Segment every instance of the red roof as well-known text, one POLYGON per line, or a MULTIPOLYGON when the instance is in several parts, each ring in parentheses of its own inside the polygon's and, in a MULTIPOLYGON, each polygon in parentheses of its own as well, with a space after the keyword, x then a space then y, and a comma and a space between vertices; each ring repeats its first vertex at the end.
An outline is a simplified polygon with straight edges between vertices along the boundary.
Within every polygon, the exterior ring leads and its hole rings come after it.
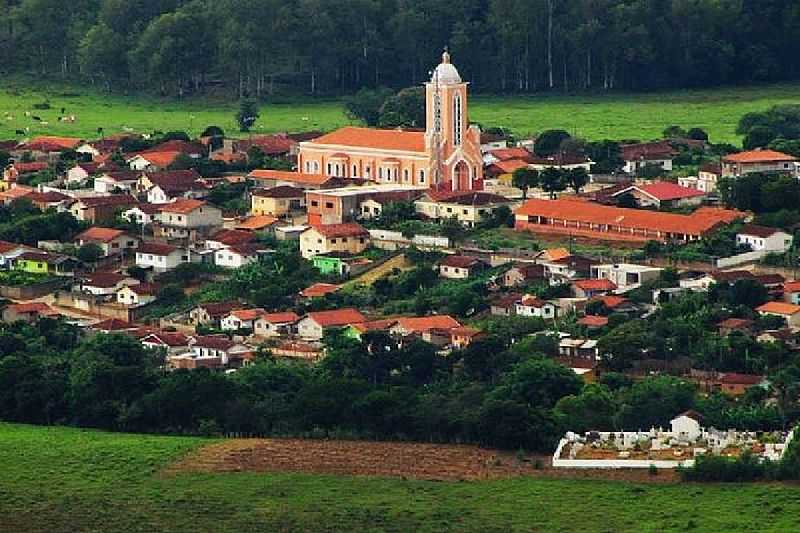
POLYGON ((257 197, 274 198, 303 198, 306 192, 302 189, 286 185, 282 185, 267 189, 258 189, 252 192, 252 195, 257 197))
POLYGON ((624 297, 612 295, 605 295, 599 298, 608 309, 614 309, 619 306, 629 301, 624 297))
POLYGON ((306 317, 314 321, 322 327, 333 327, 365 322, 365 317, 357 310, 353 308, 344 308, 335 310, 314 312, 308 313, 306 317))
POLYGON ((188 346, 188 339, 186 335, 178 332, 152 332, 145 336, 141 339, 141 343, 159 344, 172 347, 188 346))
POLYGON ((157 167, 165 168, 174 163, 178 156, 182 155, 182 152, 178 151, 149 151, 140 153, 128 160, 133 159, 138 156, 144 159, 151 164, 157 167))
POLYGON ((231 246, 252 242, 255 238, 254 233, 248 231, 232 230, 222 230, 207 239, 211 241, 219 242, 224 245, 231 246))
POLYGON ((45 303, 39 302, 29 302, 31 303, 10 304, 5 308, 17 314, 32 314, 53 315, 57 315, 58 313, 45 303))
POLYGON ((217 350, 226 351, 233 347, 235 343, 225 336, 210 335, 208 336, 198 336, 194 337, 194 346, 213 349, 217 350))
POLYGON ((147 296, 155 296, 160 289, 160 285, 153 283, 139 283, 141 284, 132 285, 128 287, 131 291, 138 295, 147 296))
POLYGON ((764 381, 764 376, 735 373, 724 373, 720 381, 724 384, 747 385, 751 386, 756 385, 764 381))
POLYGON ((501 160, 494 163, 491 166, 495 167, 500 170, 501 173, 506 174, 510 174, 517 170, 521 168, 527 168, 529 164, 527 161, 519 159, 510 159, 508 160, 501 160))
POLYGON ((604 290, 609 291, 617 289, 617 285, 610 280, 606 279, 586 279, 584 280, 579 280, 574 282, 573 285, 583 290, 604 290))
POLYGON ((166 256, 171 254, 178 250, 177 247, 167 244, 152 242, 141 242, 136 251, 138 253, 149 254, 161 256, 166 256))
POLYGON ((178 200, 160 206, 160 211, 169 213, 184 214, 189 213, 207 204, 205 201, 190 199, 178 199, 178 200))
POLYGON ((283 181, 300 184, 322 186, 333 178, 322 174, 312 174, 297 172, 270 170, 253 170, 247 177, 256 180, 268 180, 283 181))
POLYGON ((327 238, 353 237, 364 236, 369 236, 369 232, 362 225, 355 223, 344 223, 340 224, 331 224, 314 226, 311 228, 327 238))
POLYGON ((92 329, 104 331, 123 331, 135 329, 136 327, 129 323, 125 321, 115 318, 111 318, 94 324, 89 327, 92 329))
POLYGON ((20 150, 26 150, 48 152, 54 152, 71 150, 77 147, 81 143, 80 139, 63 137, 49 136, 39 136, 32 139, 28 142, 17 148, 20 150))
POLYGON ((19 162, 13 164, 13 168, 17 170, 20 174, 36 172, 47 169, 48 168, 48 164, 44 162, 19 162))
POLYGON ((300 296, 310 298, 324 296, 337 291, 341 288, 337 285, 324 283, 315 283, 300 292, 300 296))
POLYGON ((592 328, 597 327, 603 327, 607 325, 609 321, 608 317, 591 315, 586 315, 577 321, 578 324, 588 327, 592 328))
POLYGON ((492 150, 488 153, 500 161, 519 160, 525 160, 530 159, 534 156, 531 152, 524 148, 520 147, 513 147, 509 148, 504 148, 492 150))
POLYGON ((90 197, 84 197, 76 200, 89 208, 94 208, 104 206, 129 206, 137 204, 137 200, 130 195, 121 194, 117 195, 90 197))
POLYGON ((747 151, 728 155, 723 158, 723 162, 734 163, 757 163, 780 162, 793 162, 800 161, 798 158, 781 152, 767 149, 760 149, 758 150, 747 151))
POLYGON ((425 152, 425 132, 394 130, 387 130, 353 127, 345 127, 317 138, 309 144, 314 145, 323 145, 357 147, 422 153, 425 152))
POLYGON ((249 321, 254 320, 265 314, 265 310, 262 308, 254 308, 252 309, 240 309, 231 311, 230 315, 235 317, 242 321, 249 321))
POLYGON ((681 199, 700 197, 705 196, 705 193, 696 189, 681 186, 672 182, 661 181, 653 183, 633 186, 628 189, 625 189, 615 194, 615 196, 622 194, 632 189, 637 189, 659 201, 667 201, 681 199))
POLYGON ((473 256, 457 255, 448 255, 439 261, 439 265, 441 265, 456 268, 471 268, 477 265, 485 263, 481 259, 473 256))
POLYGON ((789 281, 785 283, 784 284, 784 292, 787 293, 796 292, 800 292, 800 280, 792 280, 794 281, 789 281))
POLYGON ((256 146, 262 149, 266 155, 280 155, 288 153, 299 143, 296 140, 292 139, 285 134, 273 134, 269 135, 255 136, 251 139, 238 141, 236 144, 236 149, 245 152, 252 146, 256 146))
POLYGON ((280 324, 293 323, 297 321, 299 317, 296 313, 292 312, 279 312, 277 313, 272 313, 264 314, 259 317, 259 320, 269 323, 276 324, 280 324))
POLYGON ((670 159, 675 155, 675 151, 668 141, 656 141, 654 142, 621 145, 621 153, 622 159, 626 161, 641 160, 655 160, 670 159))
POLYGON ((96 227, 92 227, 81 233, 75 237, 75 241, 90 241, 106 243, 125 235, 125 231, 111 228, 96 227))
POLYGON ((177 139, 173 139, 162 143, 154 147, 153 151, 164 152, 170 152, 175 151, 189 155, 205 155, 205 149, 203 145, 199 143, 185 141, 177 139))
MULTIPOLYGON (((699 209, 690 215, 685 215, 606 206, 584 201, 569 199, 549 200, 531 199, 516 210, 515 215, 532 216, 539 216, 551 219, 578 221, 589 224, 619 226, 626 229, 645 229, 658 232, 700 236, 713 229, 722 222, 728 223, 742 216, 740 212, 718 209, 699 209)), ((542 225, 543 230, 550 226, 542 225)))
POLYGON ((794 315, 800 313, 800 306, 789 303, 773 301, 772 302, 768 302, 760 306, 755 309, 757 312, 782 315, 794 315))
POLYGON ((782 231, 780 229, 752 224, 745 224, 738 232, 738 234, 760 237, 761 238, 767 238, 782 231))
POLYGON ((407 333, 411 333, 428 331, 432 329, 445 330, 450 330, 462 326, 456 319, 448 315, 432 315, 423 317, 402 317, 396 319, 396 323, 407 333))
POLYGON ((549 303, 536 297, 530 295, 526 295, 520 300, 519 304, 525 307, 531 307, 540 308, 549 303))

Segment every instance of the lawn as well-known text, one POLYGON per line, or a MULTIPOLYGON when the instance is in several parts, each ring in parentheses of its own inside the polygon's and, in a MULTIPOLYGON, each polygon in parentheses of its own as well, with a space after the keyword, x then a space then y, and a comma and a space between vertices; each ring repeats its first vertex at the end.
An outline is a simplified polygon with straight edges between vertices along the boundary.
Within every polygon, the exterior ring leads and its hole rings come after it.
MULTIPOLYGON (((753 87, 677 91, 645 94, 541 95, 518 97, 476 96, 471 103, 471 119, 485 126, 504 126, 522 136, 551 128, 563 128, 588 139, 650 139, 658 137, 665 127, 674 124, 686 127, 698 126, 707 130, 714 142, 740 142, 734 131, 738 119, 747 112, 763 110, 780 103, 800 103, 800 85, 783 84, 753 87)), ((90 88, 38 83, 17 79, 0 81, 0 139, 15 137, 15 131, 29 129, 26 135, 53 134, 86 138, 97 137, 97 128, 102 126, 107 134, 123 131, 150 132, 155 131, 182 130, 197 134, 208 124, 220 125, 230 134, 236 133, 234 117, 237 104, 231 100, 205 98, 201 99, 171 100, 142 96, 106 95, 90 88), (58 123, 61 107, 76 118, 76 123, 58 123), (25 115, 27 110, 49 124, 44 126, 25 115), (34 110, 33 105, 46 102, 52 107, 47 110, 34 110)), ((264 104, 254 132, 329 130, 351 123, 344 113, 341 100, 300 98, 292 101, 283 97, 264 104)))
POLYGON ((776 484, 730 485, 636 485, 617 482, 518 479, 474 482, 437 482, 289 474, 183 474, 168 477, 159 472, 166 464, 207 441, 201 439, 113 434, 81 430, 0 424, 0 531, 50 532, 117 531, 131 532, 338 531, 478 531, 482 532, 531 531, 788 531, 800 529, 800 503, 796 487, 776 484))

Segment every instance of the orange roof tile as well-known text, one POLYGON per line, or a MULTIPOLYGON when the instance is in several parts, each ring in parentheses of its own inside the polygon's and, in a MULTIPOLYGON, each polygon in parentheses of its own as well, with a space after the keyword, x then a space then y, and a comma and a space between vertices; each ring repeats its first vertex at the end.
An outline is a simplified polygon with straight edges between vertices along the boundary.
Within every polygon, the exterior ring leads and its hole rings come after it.
POLYGON ((265 314, 265 310, 262 308, 254 308, 252 309, 242 309, 231 311, 230 315, 231 315, 243 321, 247 321, 254 320, 265 314))
POLYGON ((74 237, 76 241, 88 241, 109 242, 125 234, 125 231, 111 228, 96 227, 92 227, 74 237))
POLYGON ((137 155, 142 157, 153 165, 159 167, 167 167, 173 163, 182 152, 178 151, 154 151, 150 152, 144 152, 137 155))
POLYGON ((756 312, 763 313, 785 315, 794 315, 800 312, 800 306, 788 303, 772 301, 773 302, 768 302, 756 308, 756 312))
POLYGON ((298 172, 271 170, 253 170, 248 176, 248 178, 258 180, 271 180, 282 181, 300 184, 313 185, 321 186, 333 178, 322 174, 310 174, 298 172))
POLYGON ((665 182, 661 181, 647 184, 635 185, 617 192, 613 196, 621 195, 633 189, 638 190, 651 197, 659 201, 668 201, 672 200, 705 196, 705 193, 699 190, 681 186, 671 182, 665 182))
POLYGON ((586 315, 577 321, 578 324, 589 327, 603 327, 607 325, 609 321, 608 317, 591 315, 586 315))
POLYGON ((253 231, 262 229, 271 226, 279 220, 274 217, 266 215, 250 216, 241 222, 236 227, 237 230, 251 230, 253 231))
POLYGON ((280 312, 276 313, 272 313, 264 314, 258 318, 260 320, 268 323, 279 324, 292 323, 297 321, 299 317, 296 313, 292 312, 280 312))
POLYGON ((462 326, 457 320, 448 315, 434 315, 422 317, 402 317, 397 319, 397 324, 405 331, 409 333, 422 332, 434 329, 449 330, 462 326))
POLYGON ((315 283, 300 292, 300 296, 310 298, 324 296, 337 291, 341 288, 338 285, 322 283, 315 283))
POLYGON ((317 138, 309 142, 309 146, 322 145, 356 147, 421 153, 425 152, 425 132, 374 129, 357 127, 345 127, 317 138))
POLYGON ((357 310, 353 308, 345 308, 327 311, 311 312, 305 316, 323 327, 328 327, 345 326, 351 324, 365 322, 365 317, 357 310))
POLYGON ((311 227, 311 229, 315 230, 322 235, 328 238, 368 236, 369 232, 364 227, 357 223, 343 223, 341 224, 325 224, 311 227))
POLYGON ((800 161, 798 158, 781 152, 765 149, 760 149, 731 154, 723 158, 723 162, 738 163, 753 163, 776 162, 791 162, 800 161))
POLYGON ((800 292, 800 280, 791 280, 793 281, 788 281, 784 283, 784 292, 788 293, 791 292, 800 292))
POLYGON ((178 199, 176 201, 162 205, 160 209, 163 212, 184 214, 193 211, 198 208, 204 206, 208 202, 192 199, 178 199))
POLYGON ((573 284, 577 287, 583 290, 615 290, 618 286, 610 280, 606 279, 586 279, 575 281, 573 284))
MULTIPOLYGON (((594 224, 618 226, 625 228, 638 229, 699 236, 713 229, 721 222, 728 222, 740 217, 741 213, 718 209, 708 210, 699 209, 691 215, 685 215, 606 206, 572 199, 549 200, 531 199, 516 210, 515 215, 536 216, 594 224)), ((543 230, 550 226, 542 225, 543 230)))

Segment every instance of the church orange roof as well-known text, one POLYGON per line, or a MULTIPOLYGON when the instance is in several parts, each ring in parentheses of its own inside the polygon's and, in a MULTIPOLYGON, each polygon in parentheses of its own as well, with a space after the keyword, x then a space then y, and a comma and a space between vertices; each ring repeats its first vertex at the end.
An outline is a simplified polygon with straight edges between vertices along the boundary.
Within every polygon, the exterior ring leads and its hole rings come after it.
POLYGON ((345 127, 322 136, 314 140, 309 144, 324 145, 330 145, 413 152, 425 152, 425 132, 363 128, 359 127, 345 127))

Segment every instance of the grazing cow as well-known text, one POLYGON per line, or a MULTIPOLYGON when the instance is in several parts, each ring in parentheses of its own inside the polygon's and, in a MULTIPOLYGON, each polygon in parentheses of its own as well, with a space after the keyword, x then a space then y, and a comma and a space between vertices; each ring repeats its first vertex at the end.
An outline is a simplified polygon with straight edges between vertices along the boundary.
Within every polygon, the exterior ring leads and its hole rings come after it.
POLYGON ((34 120, 39 121, 43 120, 40 117, 36 116, 35 116, 30 117, 34 120))

